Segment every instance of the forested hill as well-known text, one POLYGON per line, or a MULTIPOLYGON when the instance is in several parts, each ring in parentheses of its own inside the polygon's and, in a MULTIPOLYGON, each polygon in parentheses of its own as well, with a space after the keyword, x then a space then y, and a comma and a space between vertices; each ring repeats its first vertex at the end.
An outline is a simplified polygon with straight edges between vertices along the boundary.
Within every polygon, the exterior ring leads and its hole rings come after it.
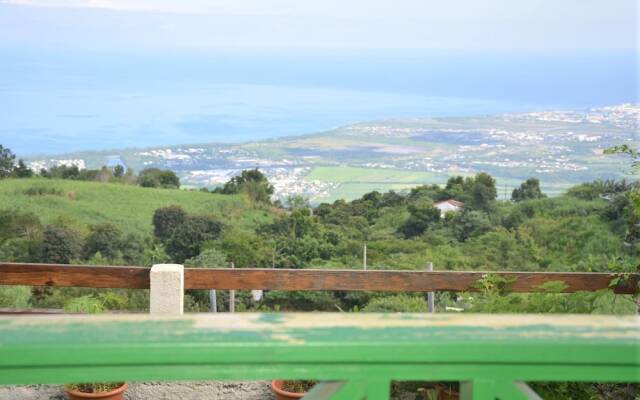
POLYGON ((367 242, 369 269, 422 269, 429 260, 437 269, 536 270, 600 271, 634 266, 640 264, 637 221, 629 198, 634 185, 624 182, 600 181, 578 185, 561 197, 547 198, 535 179, 523 183, 512 195, 513 201, 498 201, 494 178, 482 173, 470 178, 451 178, 445 186, 423 185, 404 193, 372 192, 350 202, 338 201, 312 208, 301 198, 291 198, 287 204, 271 203, 263 194, 272 190, 266 178, 257 171, 246 171, 215 193, 143 187, 120 183, 106 183, 44 178, 6 179, 0 181, 0 256, 4 261, 85 262, 138 265, 148 263, 150 251, 157 251, 154 261, 191 262, 217 266, 232 261, 242 267, 308 268, 362 268, 363 245, 367 242), (462 210, 442 215, 433 203, 451 199, 464 202, 462 210))

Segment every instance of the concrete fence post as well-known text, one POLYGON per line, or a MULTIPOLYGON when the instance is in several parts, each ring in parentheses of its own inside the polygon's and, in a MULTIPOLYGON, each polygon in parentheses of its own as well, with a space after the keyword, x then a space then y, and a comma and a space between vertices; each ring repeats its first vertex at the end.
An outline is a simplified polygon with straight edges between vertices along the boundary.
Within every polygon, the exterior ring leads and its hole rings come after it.
MULTIPOLYGON (((235 297, 236 291, 232 289, 229 292, 229 312, 234 313, 235 311, 235 297)), ((233 263, 232 261, 230 265, 232 270, 233 268, 234 270, 235 266, 234 261, 233 263)))
MULTIPOLYGON (((435 305, 434 292, 428 292, 427 294, 428 310, 431 314, 435 312, 435 305)), ((434 263, 430 262, 427 265, 427 271, 432 272, 433 272, 433 264, 434 263)))
POLYGON ((156 264, 151 268, 150 275, 150 313, 154 315, 182 315, 184 311, 184 266, 176 264, 156 264))

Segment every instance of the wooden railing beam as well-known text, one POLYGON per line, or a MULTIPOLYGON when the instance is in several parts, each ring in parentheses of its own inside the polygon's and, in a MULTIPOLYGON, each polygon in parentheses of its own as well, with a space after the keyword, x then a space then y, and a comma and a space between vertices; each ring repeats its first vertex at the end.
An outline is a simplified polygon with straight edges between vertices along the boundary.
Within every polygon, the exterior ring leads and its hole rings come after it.
MULTIPOLYGON (((342 291, 409 291, 418 292, 441 291, 476 291, 474 285, 488 273, 494 274, 513 281, 508 290, 514 292, 537 292, 540 285, 552 281, 563 281, 566 286, 564 292, 595 291, 610 288, 620 294, 632 294, 637 291, 640 274, 628 274, 624 276, 608 273, 556 272, 532 272, 434 271, 372 270, 266 269, 253 268, 245 269, 204 269, 184 268, 185 289, 250 290, 255 289, 295 291, 323 290, 342 291)), ((149 268, 136 267, 7 263, 0 263, 0 285, 13 285, 149 289, 149 268)))

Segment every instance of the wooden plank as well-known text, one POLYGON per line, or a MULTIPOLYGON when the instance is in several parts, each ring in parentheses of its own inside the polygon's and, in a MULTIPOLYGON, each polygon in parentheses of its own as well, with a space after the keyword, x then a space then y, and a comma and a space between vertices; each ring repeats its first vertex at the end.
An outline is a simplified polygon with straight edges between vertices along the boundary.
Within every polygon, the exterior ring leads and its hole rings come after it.
POLYGON ((96 316, 38 316, 0 317, 0 384, 51 383, 115 380, 284 379, 347 380, 354 382, 380 383, 395 380, 491 381, 499 377, 503 382, 526 381, 582 381, 639 382, 640 361, 636 353, 640 340, 640 318, 635 316, 518 315, 436 314, 296 313, 277 314, 227 313, 187 315, 180 317, 157 317, 146 315, 96 316))
POLYGON ((74 287, 107 288, 124 288, 149 289, 149 269, 140 267, 100 266, 76 265, 44 264, 0 263, 0 285, 18 285, 41 286, 74 287))
MULTIPOLYGON (((475 291, 474 284, 489 272, 436 271, 432 272, 419 271, 345 270, 326 270, 304 269, 300 270, 280 269, 185 269, 185 287, 191 289, 205 289, 209 288, 246 290, 251 289, 282 290, 333 290, 356 291, 413 291, 418 292, 441 291, 475 291)), ((613 274, 603 273, 584 273, 558 272, 554 273, 530 272, 490 272, 515 281, 509 286, 512 292, 534 292, 538 286, 550 281, 562 281, 568 286, 563 292, 594 291, 609 288, 611 281, 617 277, 613 274)), ((637 290, 638 275, 631 275, 626 285, 615 286, 614 291, 621 294, 630 294, 637 290)))
MULTIPOLYGON (((475 291, 474 284, 489 272, 515 281, 509 286, 512 292, 534 292, 538 286, 550 281, 563 281, 567 286, 564 292, 593 291, 609 288, 618 275, 605 273, 539 272, 491 272, 437 271, 433 272, 417 271, 348 270, 288 269, 187 269, 185 271, 185 289, 249 290, 254 289, 300 291, 317 290, 374 291, 413 291, 418 292, 441 291, 475 291)), ((149 288, 149 269, 142 267, 128 267, 40 264, 0 263, 0 285, 62 286, 67 287, 116 288, 149 288)), ((630 274, 624 282, 612 288, 620 294, 631 294, 637 291, 640 274, 630 274)))

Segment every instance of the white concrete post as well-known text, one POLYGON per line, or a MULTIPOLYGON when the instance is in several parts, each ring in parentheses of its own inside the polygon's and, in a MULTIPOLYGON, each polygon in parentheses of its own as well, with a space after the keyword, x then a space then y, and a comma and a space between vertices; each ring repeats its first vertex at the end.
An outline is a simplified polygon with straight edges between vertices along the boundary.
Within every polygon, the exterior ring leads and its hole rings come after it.
POLYGON ((173 264, 156 264, 151 268, 150 275, 150 313, 154 315, 182 315, 184 311, 184 269, 183 265, 173 264))
POLYGON ((367 246, 366 241, 363 246, 363 268, 366 272, 367 268, 367 246))
MULTIPOLYGON (((427 293, 428 307, 428 311, 431 313, 435 313, 435 309, 434 292, 429 292, 427 293)), ((430 262, 427 265, 427 271, 432 272, 433 272, 433 264, 434 263, 430 262)))
MULTIPOLYGON (((233 289, 229 291, 229 312, 234 313, 235 311, 235 289, 234 291, 233 289)), ((231 263, 231 268, 234 269, 235 267, 234 263, 232 261, 231 263)))

